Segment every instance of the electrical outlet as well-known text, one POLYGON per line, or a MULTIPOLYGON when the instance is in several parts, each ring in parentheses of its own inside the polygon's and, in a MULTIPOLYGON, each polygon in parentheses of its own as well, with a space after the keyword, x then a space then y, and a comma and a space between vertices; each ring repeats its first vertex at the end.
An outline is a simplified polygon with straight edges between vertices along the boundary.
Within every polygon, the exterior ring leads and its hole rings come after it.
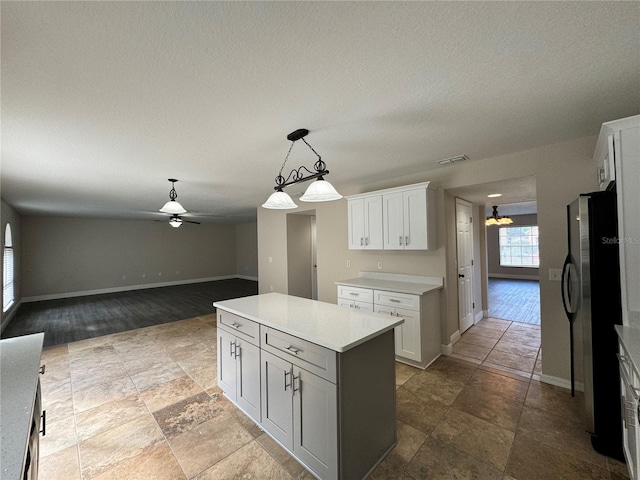
POLYGON ((562 274, 562 270, 560 269, 549 269, 549 280, 552 281, 561 281, 562 274))
POLYGON ((346 267, 350 268, 351 266, 351 262, 352 261, 348 260, 346 262, 346 267))
POLYGON ((383 262, 378 262, 377 264, 377 268, 380 270, 384 269, 383 268, 383 262))
POLYGON ((158 272, 158 276, 162 276, 162 272, 158 272))
POLYGON ((143 280, 145 277, 146 279, 146 275, 144 272, 142 275, 143 280))
POLYGON ((271 263, 272 263, 273 260, 272 257, 268 257, 268 262, 271 263))

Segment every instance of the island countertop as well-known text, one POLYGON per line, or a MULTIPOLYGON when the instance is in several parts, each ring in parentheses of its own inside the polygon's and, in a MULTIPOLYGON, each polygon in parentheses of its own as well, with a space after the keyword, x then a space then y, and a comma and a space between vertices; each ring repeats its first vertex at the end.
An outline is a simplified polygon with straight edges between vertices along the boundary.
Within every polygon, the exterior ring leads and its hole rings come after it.
POLYGON ((0 476, 3 480, 20 479, 26 448, 29 438, 32 418, 40 368, 41 353, 44 339, 44 332, 30 335, 0 340, 0 363, 1 377, 0 400, 1 464, 2 472, 0 476))
POLYGON ((338 306, 338 305, 277 293, 269 293, 217 302, 212 305, 217 308, 249 319, 261 324, 338 352, 344 352, 402 324, 404 319, 387 315, 363 312, 338 306))

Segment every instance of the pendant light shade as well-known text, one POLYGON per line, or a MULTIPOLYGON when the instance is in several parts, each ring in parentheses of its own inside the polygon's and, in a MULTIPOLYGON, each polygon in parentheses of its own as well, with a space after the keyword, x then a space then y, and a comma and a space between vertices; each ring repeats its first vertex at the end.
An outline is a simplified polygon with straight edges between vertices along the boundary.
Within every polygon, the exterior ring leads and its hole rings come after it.
POLYGON ((310 132, 306 129, 299 129, 287 135, 287 139, 292 142, 288 152, 278 174, 275 179, 276 185, 274 188, 276 190, 262 206, 263 208, 276 209, 293 209, 299 207, 293 201, 290 196, 282 191, 283 188, 290 185, 315 179, 317 180, 310 185, 300 200, 306 202, 323 202, 337 200, 343 198, 330 183, 324 180, 323 176, 330 174, 320 156, 304 138, 310 132), (292 170, 286 178, 281 174, 284 168, 294 145, 297 140, 302 140, 316 156, 318 160, 315 163, 313 172, 303 166, 292 170))
POLYGON ((341 196, 329 182, 320 177, 317 181, 311 183, 304 194, 300 199, 301 201, 310 202, 321 202, 337 200, 343 197, 341 196))
POLYGON ((183 222, 182 223, 182 219, 175 217, 169 220, 170 225, 175 228, 177 228, 181 226, 183 222))
POLYGON ((160 209, 160 213, 161 212, 169 214, 183 214, 187 212, 182 206, 180 203, 174 200, 170 200, 160 209))
POLYGON ((282 191, 275 191, 262 206, 263 208, 272 209, 293 209, 298 208, 298 205, 294 203, 290 196, 286 193, 282 191))

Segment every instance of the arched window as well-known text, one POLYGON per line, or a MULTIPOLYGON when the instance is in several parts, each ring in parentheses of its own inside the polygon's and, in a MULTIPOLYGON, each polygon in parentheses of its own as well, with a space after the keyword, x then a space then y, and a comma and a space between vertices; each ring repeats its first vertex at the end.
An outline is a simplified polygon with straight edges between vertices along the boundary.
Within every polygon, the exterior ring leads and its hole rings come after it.
POLYGON ((3 312, 5 312, 13 305, 14 301, 14 254, 11 231, 11 227, 7 223, 5 233, 5 238, 3 252, 3 312))

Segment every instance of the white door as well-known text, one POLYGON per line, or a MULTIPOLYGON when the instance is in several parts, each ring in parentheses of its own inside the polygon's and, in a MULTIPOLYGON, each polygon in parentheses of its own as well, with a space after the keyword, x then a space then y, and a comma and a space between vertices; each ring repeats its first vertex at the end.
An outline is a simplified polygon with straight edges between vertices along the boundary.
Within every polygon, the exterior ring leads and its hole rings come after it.
POLYGON ((238 372, 236 401, 241 408, 252 418, 260 423, 260 349, 256 346, 244 340, 236 339, 235 355, 237 360, 237 366, 238 372))
POLYGON ((403 193, 404 215, 404 248, 408 250, 427 249, 427 206, 426 189, 420 189, 408 191, 403 193))
POLYGON ((337 389, 336 385, 293 365, 293 398, 294 438, 293 451, 300 459, 322 478, 327 480, 337 479, 338 461, 338 442, 337 397, 337 389))
POLYGON ((397 192, 383 195, 383 223, 384 245, 384 249, 395 249, 400 250, 404 249, 404 236, 403 213, 403 196, 402 192, 397 192))
POLYGON ((461 334, 473 325, 474 318, 473 291, 473 246, 472 223, 472 209, 470 203, 460 199, 456 199, 457 253, 458 287, 459 321, 459 330, 461 334))
POLYGON ((237 371, 235 355, 235 336, 228 333, 219 327, 217 332, 218 340, 217 353, 218 361, 217 378, 219 386, 229 398, 236 400, 237 376, 237 371))
POLYGON ((291 364, 262 349, 261 354, 261 395, 262 421, 261 426, 286 448, 293 449, 292 379, 293 375, 291 364))

